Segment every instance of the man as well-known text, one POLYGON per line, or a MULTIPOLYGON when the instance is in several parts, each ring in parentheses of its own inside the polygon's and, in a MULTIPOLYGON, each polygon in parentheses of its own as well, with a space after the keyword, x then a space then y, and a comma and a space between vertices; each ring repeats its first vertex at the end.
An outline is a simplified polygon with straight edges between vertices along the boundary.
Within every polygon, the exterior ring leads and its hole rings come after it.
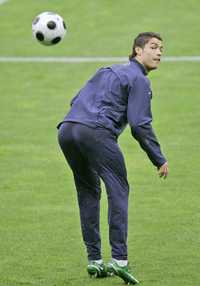
POLYGON ((152 163, 157 167, 159 176, 165 178, 168 174, 168 165, 167 161, 161 152, 160 146, 151 126, 152 117, 151 112, 151 100, 152 94, 147 76, 148 72, 157 68, 160 62, 163 49, 162 39, 159 34, 150 32, 138 34, 134 41, 132 54, 129 58, 130 62, 124 65, 115 65, 99 69, 93 77, 89 80, 72 101, 70 110, 62 122, 58 125, 59 131, 58 140, 65 157, 73 172, 78 198, 83 239, 87 248, 88 262, 87 271, 92 276, 103 277, 114 274, 122 278, 126 283, 134 284, 138 283, 137 279, 133 276, 128 267, 127 240, 127 223, 129 186, 127 180, 127 174, 123 156, 117 143, 117 139, 125 127, 129 123, 133 137, 137 140, 142 148, 147 154, 152 163), (112 253, 112 260, 105 267, 101 255, 101 240, 99 230, 99 208, 101 191, 100 184, 100 177, 105 184, 108 198, 108 212, 109 236, 112 253))

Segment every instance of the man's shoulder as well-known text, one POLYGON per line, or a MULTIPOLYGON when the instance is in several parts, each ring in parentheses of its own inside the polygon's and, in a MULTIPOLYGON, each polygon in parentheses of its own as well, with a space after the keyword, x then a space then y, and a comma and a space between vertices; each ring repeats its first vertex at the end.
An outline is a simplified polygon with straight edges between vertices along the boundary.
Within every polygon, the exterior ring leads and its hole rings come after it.
POLYGON ((120 64, 115 64, 111 66, 111 69, 115 71, 124 72, 131 70, 131 66, 130 62, 126 62, 128 63, 120 64))
POLYGON ((137 70, 132 67, 129 61, 128 63, 120 64, 115 64, 110 67, 113 72, 120 78, 121 82, 130 83, 134 81, 137 76, 137 70))

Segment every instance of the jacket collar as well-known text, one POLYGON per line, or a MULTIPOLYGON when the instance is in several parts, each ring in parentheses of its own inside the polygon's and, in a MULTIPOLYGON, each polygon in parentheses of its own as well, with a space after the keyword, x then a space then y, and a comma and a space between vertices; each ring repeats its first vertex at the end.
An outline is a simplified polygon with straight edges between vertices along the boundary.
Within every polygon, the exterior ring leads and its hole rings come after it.
POLYGON ((133 58, 129 61, 136 63, 139 67, 144 75, 147 75, 148 74, 147 69, 144 67, 145 66, 140 63, 134 58, 133 58))

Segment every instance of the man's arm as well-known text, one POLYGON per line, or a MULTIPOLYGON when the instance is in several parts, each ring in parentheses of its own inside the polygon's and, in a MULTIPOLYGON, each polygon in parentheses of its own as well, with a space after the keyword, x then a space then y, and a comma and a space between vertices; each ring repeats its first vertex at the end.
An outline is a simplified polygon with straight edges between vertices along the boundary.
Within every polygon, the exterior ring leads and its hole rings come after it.
POLYGON ((151 105, 151 91, 149 86, 145 79, 140 77, 135 80, 133 88, 130 89, 128 103, 127 118, 129 123, 131 127, 131 131, 133 136, 139 143, 142 148, 147 154, 152 163, 159 169, 164 165, 167 161, 161 151, 160 145, 156 137, 151 125, 152 120, 151 105))

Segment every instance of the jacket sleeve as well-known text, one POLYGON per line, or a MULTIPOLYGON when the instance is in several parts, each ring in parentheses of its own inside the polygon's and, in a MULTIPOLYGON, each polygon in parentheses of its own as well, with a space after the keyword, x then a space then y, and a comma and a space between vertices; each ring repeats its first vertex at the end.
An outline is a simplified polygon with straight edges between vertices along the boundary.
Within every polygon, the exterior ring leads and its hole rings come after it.
POLYGON ((129 92, 127 114, 127 120, 130 125, 132 134, 134 138, 138 141, 141 147, 146 153, 153 164, 158 167, 162 166, 166 161, 164 156, 161 151, 160 145, 152 128, 151 124, 152 120, 151 105, 151 100, 152 94, 149 83, 147 78, 137 77, 135 81, 133 86, 130 88, 129 92))

